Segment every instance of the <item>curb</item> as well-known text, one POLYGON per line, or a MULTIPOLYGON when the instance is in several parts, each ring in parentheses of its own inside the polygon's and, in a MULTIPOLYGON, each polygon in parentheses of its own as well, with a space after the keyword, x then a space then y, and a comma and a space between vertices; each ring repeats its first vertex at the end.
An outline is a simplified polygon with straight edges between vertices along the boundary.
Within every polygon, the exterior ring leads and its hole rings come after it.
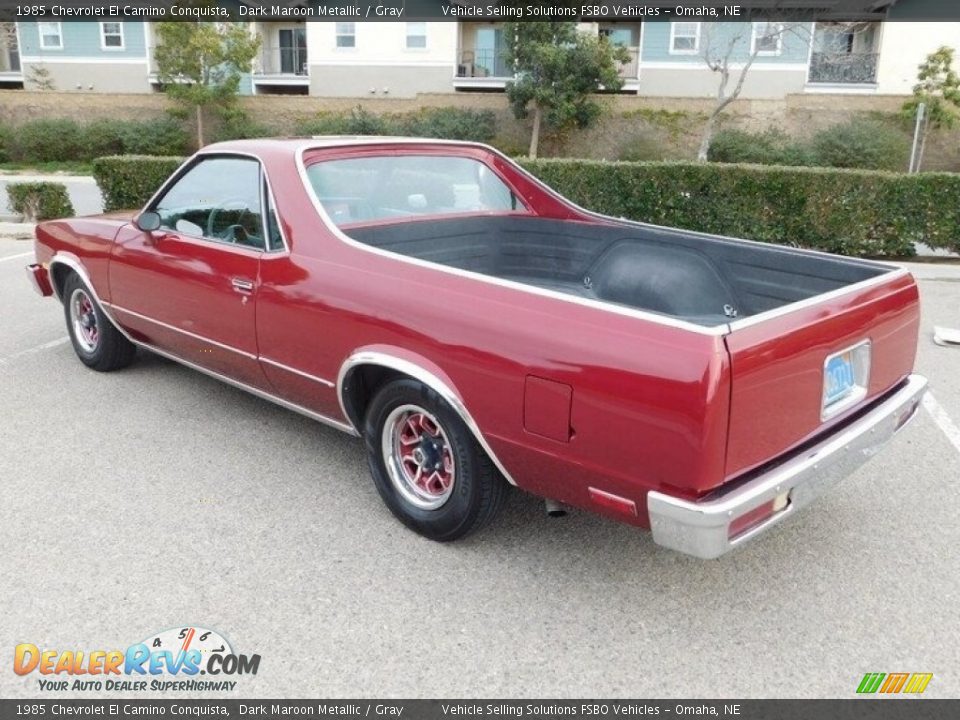
POLYGON ((9 222, 4 222, 0 217, 0 237, 19 239, 28 239, 33 238, 34 234, 35 224, 31 223, 9 222))

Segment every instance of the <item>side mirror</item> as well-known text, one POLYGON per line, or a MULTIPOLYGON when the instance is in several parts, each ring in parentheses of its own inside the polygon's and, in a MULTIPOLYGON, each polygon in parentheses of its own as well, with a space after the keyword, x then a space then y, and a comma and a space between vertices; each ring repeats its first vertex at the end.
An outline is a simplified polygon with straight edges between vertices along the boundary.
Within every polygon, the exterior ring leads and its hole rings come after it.
POLYGON ((161 219, 158 213, 151 211, 147 211, 142 213, 135 219, 134 223, 137 228, 144 232, 153 232, 160 228, 161 223, 161 219))

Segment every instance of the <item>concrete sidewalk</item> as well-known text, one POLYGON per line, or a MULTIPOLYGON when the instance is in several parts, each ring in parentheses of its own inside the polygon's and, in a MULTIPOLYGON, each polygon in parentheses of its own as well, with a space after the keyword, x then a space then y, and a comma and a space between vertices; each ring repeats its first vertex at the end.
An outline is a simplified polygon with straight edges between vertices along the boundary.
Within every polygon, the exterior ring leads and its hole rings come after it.
POLYGON ((32 223, 8 222, 2 221, 2 216, 0 216, 0 239, 29 239, 33 237, 35 225, 32 223))

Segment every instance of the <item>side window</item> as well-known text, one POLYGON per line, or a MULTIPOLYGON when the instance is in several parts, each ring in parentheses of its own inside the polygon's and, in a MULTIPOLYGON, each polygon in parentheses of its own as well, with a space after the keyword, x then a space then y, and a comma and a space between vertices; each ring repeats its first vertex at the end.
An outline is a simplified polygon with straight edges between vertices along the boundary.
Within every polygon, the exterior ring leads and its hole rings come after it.
POLYGON ((199 161, 174 183, 155 205, 154 209, 160 216, 162 227, 190 236, 262 250, 265 237, 261 206, 261 180, 259 163, 254 159, 229 157, 212 157, 199 161))
POLYGON ((381 156, 321 161, 308 166, 307 175, 315 194, 334 223, 340 226, 360 222, 413 218, 424 215, 451 215, 481 212, 498 213, 526 210, 514 193, 495 172, 482 163, 471 158, 449 156, 385 155, 381 156))

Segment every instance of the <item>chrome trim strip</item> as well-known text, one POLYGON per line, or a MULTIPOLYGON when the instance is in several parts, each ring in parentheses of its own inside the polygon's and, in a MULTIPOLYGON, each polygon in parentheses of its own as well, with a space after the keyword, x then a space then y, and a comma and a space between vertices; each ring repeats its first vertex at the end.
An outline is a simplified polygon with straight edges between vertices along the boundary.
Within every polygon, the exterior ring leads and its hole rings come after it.
POLYGON ((862 416, 835 433, 757 477, 714 499, 698 502, 686 500, 655 491, 647 493, 647 507, 654 541, 659 545, 703 559, 717 558, 761 534, 809 504, 867 461, 912 419, 927 388, 927 379, 915 374, 909 376, 906 383, 862 416), (731 539, 728 534, 731 523, 745 514, 788 493, 788 504, 755 527, 731 539))
POLYGON ((244 383, 179 357, 173 354, 146 343, 133 341, 138 345, 152 352, 199 372, 207 375, 270 402, 351 435, 359 436, 353 426, 328 417, 244 383))
POLYGON ((261 355, 258 359, 262 362, 290 373, 295 374, 331 388, 336 387, 336 383, 314 375, 305 372, 266 357, 261 355))
POLYGON ((507 481, 513 485, 518 485, 490 446, 476 422, 472 417, 458 394, 437 376, 412 362, 385 353, 374 351, 359 351, 347 358, 343 363, 339 371, 336 386, 342 414, 350 423, 357 435, 361 434, 347 411, 344 399, 345 380, 352 369, 362 365, 372 365, 390 368, 420 381, 439 394, 443 400, 449 404, 465 423, 481 446, 507 481))
MULTIPOLYGON (((490 284, 500 286, 591 308, 648 321, 658 324, 711 336, 722 336, 728 334, 728 324, 713 326, 704 326, 641 310, 575 296, 466 270, 459 269, 370 246, 359 242, 346 235, 329 217, 315 193, 307 175, 304 157, 305 151, 319 149, 315 146, 302 146, 297 150, 296 163, 301 182, 321 220, 329 232, 346 245, 366 252, 390 258, 396 261, 440 271, 452 275, 469 278, 490 284)), ((493 148, 482 144, 449 142, 452 146, 465 145, 484 148, 494 152, 493 148)))
POLYGON ((121 312, 170 330, 180 333, 192 338, 240 355, 249 359, 257 360, 258 356, 248 352, 225 344, 155 319, 149 317, 127 308, 109 303, 103 304, 113 310, 121 312))

